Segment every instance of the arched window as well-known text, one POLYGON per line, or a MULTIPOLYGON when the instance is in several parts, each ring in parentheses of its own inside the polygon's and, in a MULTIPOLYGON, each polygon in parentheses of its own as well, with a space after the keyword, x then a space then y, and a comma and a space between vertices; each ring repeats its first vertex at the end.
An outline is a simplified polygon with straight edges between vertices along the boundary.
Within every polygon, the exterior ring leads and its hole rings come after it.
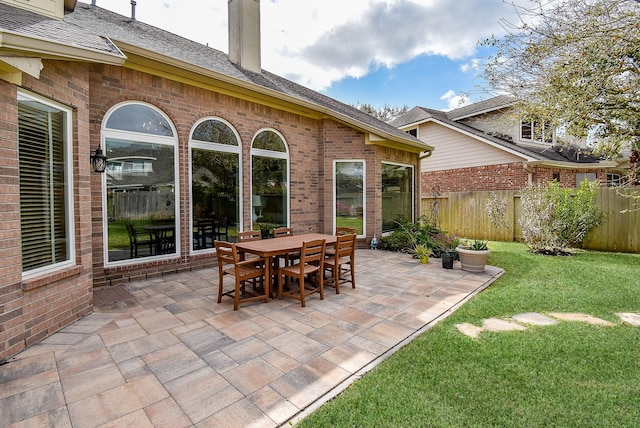
POLYGON ((179 192, 177 178, 177 140, 175 128, 165 114, 153 106, 138 102, 118 104, 106 114, 102 130, 103 146, 108 159, 104 183, 106 187, 105 207, 106 227, 105 247, 106 263, 119 262, 145 257, 169 257, 175 255, 179 247, 178 200, 176 196, 179 192))
POLYGON ((252 184, 252 229, 262 229, 280 226, 289 226, 289 191, 288 187, 289 177, 289 153, 283 137, 274 130, 261 130, 254 138, 251 150, 252 184))
POLYGON ((241 152, 239 136, 229 123, 221 119, 207 118, 198 122, 192 130, 190 141, 191 202, 192 210, 191 222, 192 234, 192 251, 214 249, 213 240, 235 241, 241 217, 241 164, 240 160, 241 152))

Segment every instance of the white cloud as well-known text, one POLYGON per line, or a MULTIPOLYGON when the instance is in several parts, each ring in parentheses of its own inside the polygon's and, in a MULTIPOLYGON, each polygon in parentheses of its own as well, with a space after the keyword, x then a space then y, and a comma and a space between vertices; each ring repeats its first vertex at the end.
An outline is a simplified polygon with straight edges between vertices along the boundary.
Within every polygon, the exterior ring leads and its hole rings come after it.
MULTIPOLYGON (((499 18, 513 13, 513 7, 501 1, 456 0, 455 5, 449 0, 263 0, 261 6, 262 64, 263 68, 317 90, 321 90, 346 77, 362 77, 378 67, 390 68, 421 55, 440 55, 456 60, 475 54, 477 41, 492 34, 499 34, 503 31, 498 22, 499 18)), ((137 0, 136 18, 140 21, 159 27, 228 53, 227 0, 137 0)), ((130 0, 98 0, 98 5, 128 16, 131 11, 130 0)))
POLYGON ((458 95, 454 90, 449 90, 439 98, 442 100, 447 102, 448 106, 443 110, 447 111, 455 109, 470 104, 470 101, 467 96, 463 95, 458 95))

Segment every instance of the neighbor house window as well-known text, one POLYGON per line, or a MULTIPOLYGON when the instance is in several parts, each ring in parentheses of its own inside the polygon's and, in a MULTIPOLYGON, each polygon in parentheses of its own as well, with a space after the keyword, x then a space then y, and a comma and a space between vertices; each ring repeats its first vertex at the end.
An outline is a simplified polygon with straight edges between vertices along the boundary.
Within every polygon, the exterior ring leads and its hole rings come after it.
POLYGON ((22 258, 22 269, 26 276, 39 274, 45 271, 73 264, 75 257, 73 221, 74 217, 72 193, 71 136, 71 110, 46 100, 18 93, 18 144, 20 199, 20 215, 22 258))
POLYGON ((596 181, 597 177, 595 173, 577 173, 576 176, 576 186, 579 186, 582 181, 586 180, 591 182, 592 181, 596 181))
POLYGON ((365 232, 365 178, 365 160, 336 160, 334 163, 334 187, 335 191, 334 198, 334 209, 335 228, 344 226, 355 228, 357 235, 364 236, 365 232))
POLYGON ((191 200, 192 211, 191 222, 192 250, 204 250, 214 248, 214 240, 236 241, 240 218, 240 202, 241 188, 240 155, 241 149, 238 135, 229 123, 220 119, 205 119, 196 124, 192 132, 190 143, 191 169, 191 200))
POLYGON ((413 221, 413 201, 414 197, 413 166, 390 163, 382 163, 382 210, 383 232, 392 231, 400 227, 400 224, 413 221))
POLYGON ((148 257, 164 257, 175 255, 179 246, 177 216, 178 193, 176 163, 177 139, 175 129, 166 116, 153 106, 141 103, 127 103, 115 107, 105 116, 103 131, 104 150, 108 158, 104 182, 106 186, 105 215, 105 242, 107 262, 116 262, 148 257))
POLYGON ((283 137, 274 130, 261 130, 253 140, 251 151, 251 190, 252 230, 269 230, 276 226, 289 226, 289 191, 288 187, 289 175, 289 156, 288 149, 283 137))
POLYGON ((609 187, 615 187, 621 185, 621 182, 622 178, 621 174, 607 173, 606 184, 609 187))
POLYGON ((543 123, 532 121, 522 121, 520 129, 520 139, 524 141, 538 142, 540 143, 544 142, 549 144, 553 142, 553 130, 549 123, 543 123))

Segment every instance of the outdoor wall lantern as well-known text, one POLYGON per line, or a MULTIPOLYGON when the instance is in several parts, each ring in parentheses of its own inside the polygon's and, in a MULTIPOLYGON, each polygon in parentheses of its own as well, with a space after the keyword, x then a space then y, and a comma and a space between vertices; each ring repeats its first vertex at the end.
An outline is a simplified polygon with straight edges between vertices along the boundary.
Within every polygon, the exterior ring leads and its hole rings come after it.
POLYGON ((107 157, 104 155, 100 145, 99 145, 94 154, 93 153, 90 157, 91 164, 95 172, 99 173, 103 173, 105 171, 107 163, 107 157))

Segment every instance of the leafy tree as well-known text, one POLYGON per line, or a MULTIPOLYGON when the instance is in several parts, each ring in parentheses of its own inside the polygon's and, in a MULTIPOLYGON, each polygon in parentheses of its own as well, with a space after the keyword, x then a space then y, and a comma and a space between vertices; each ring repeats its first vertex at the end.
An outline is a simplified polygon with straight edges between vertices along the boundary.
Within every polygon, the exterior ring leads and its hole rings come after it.
POLYGON ((496 46, 496 53, 483 64, 482 73, 492 92, 510 94, 516 101, 514 111, 516 115, 566 129, 566 134, 591 141, 597 152, 612 159, 626 153, 631 156, 630 183, 640 185, 640 0, 530 0, 524 5, 515 5, 517 22, 501 21, 508 34, 502 38, 491 37, 480 44, 496 46))
POLYGON ((408 111, 408 106, 404 105, 401 107, 395 107, 389 106, 385 104, 383 107, 377 108, 369 104, 360 104, 358 105, 354 105, 354 107, 384 122, 388 123, 408 111))

